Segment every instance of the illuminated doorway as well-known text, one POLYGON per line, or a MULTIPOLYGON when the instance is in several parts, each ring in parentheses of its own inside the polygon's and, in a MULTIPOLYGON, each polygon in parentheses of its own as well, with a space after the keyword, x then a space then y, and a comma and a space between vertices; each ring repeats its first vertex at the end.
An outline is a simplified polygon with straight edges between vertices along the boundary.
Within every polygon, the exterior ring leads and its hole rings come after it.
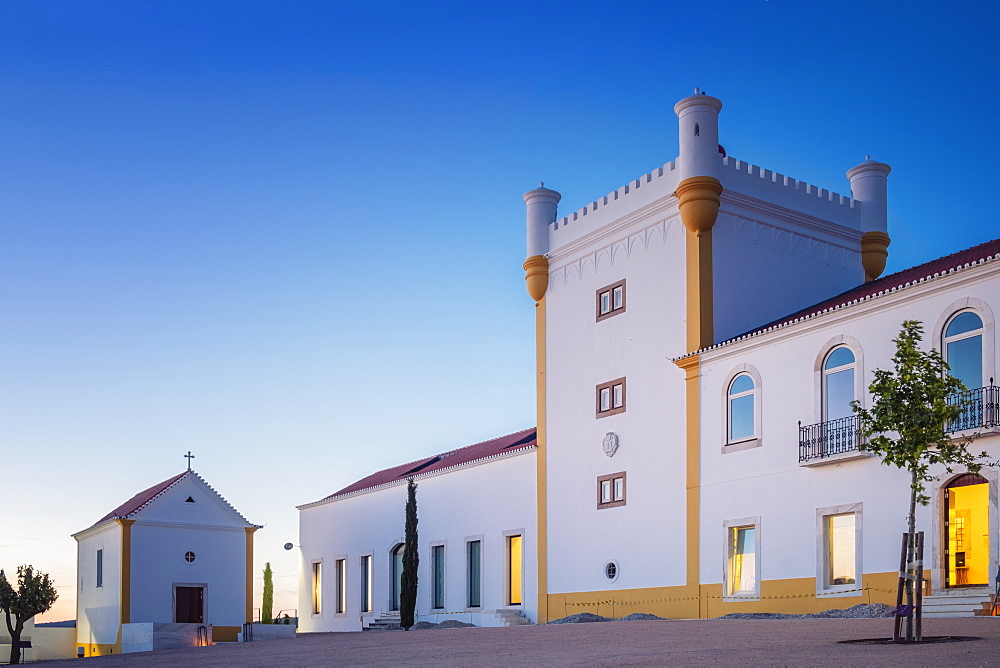
POLYGON ((946 545, 945 556, 945 569, 946 587, 965 587, 988 586, 990 581, 989 532, 989 482, 978 474, 967 473, 959 476, 950 482, 945 490, 944 516, 946 545))

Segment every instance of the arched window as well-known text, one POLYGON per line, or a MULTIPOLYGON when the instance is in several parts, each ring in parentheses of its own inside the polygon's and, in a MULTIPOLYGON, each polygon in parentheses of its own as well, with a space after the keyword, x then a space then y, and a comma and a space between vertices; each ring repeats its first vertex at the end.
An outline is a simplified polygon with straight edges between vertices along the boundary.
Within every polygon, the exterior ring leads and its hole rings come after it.
POLYGON ((983 387, 983 341, 984 325, 979 315, 973 311, 967 310, 955 314, 945 328, 943 346, 945 353, 945 358, 949 365, 951 375, 960 380, 969 389, 977 389, 983 387))
POLYGON ((823 365, 822 396, 822 418, 824 422, 851 416, 853 412, 850 404, 855 398, 855 374, 856 360, 853 352, 847 346, 840 346, 833 349, 826 358, 823 365))
POLYGON ((741 373, 734 378, 729 387, 728 394, 728 441, 733 442, 753 438, 755 434, 755 398, 756 386, 751 376, 746 373, 741 373))
POLYGON ((403 557, 405 550, 405 544, 399 544, 391 551, 391 566, 392 610, 400 610, 400 597, 402 580, 403 562, 403 557))

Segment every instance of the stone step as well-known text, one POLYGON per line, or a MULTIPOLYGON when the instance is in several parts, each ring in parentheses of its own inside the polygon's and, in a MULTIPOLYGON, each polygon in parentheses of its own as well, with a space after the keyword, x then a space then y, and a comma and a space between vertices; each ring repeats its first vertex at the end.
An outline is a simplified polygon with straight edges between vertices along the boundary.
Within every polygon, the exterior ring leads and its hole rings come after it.
POLYGON ((523 625, 530 625, 530 621, 519 611, 513 610, 499 610, 494 614, 498 619, 502 619, 507 627, 523 625))
POLYGON ((938 594, 924 598, 922 616, 929 618, 956 617, 969 617, 987 615, 989 611, 991 595, 987 593, 954 592, 938 594))

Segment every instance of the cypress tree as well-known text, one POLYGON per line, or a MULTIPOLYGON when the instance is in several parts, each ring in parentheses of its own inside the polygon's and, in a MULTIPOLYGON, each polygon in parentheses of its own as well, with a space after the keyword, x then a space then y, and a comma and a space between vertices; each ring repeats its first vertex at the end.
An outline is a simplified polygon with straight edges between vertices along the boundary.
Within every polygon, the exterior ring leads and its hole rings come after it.
POLYGON ((271 567, 269 562, 266 562, 263 574, 263 592, 262 597, 261 620, 263 624, 273 624, 273 576, 271 567))
POLYGON ((418 579, 417 572, 419 562, 418 547, 416 485, 411 477, 408 481, 405 514, 404 549, 400 596, 400 622, 403 629, 407 630, 414 625, 414 616, 416 603, 418 579))

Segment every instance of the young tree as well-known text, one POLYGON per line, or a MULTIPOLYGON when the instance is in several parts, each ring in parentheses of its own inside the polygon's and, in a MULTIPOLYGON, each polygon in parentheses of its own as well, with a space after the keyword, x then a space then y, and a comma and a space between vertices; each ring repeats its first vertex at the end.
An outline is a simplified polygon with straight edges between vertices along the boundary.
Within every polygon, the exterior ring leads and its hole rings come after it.
POLYGON ((407 500, 405 508, 405 520, 403 566, 401 579, 400 602, 400 622, 403 629, 407 630, 414 625, 414 616, 416 603, 418 579, 417 572, 419 562, 418 547, 416 485, 411 477, 408 481, 407 490, 407 500))
POLYGON ((261 622, 264 624, 273 624, 273 576, 271 567, 269 562, 266 562, 263 574, 263 588, 261 614, 261 622))
POLYGON ((6 613, 6 625, 11 637, 10 664, 19 664, 21 656, 20 645, 20 637, 26 622, 33 617, 50 609, 59 596, 47 573, 36 573, 31 565, 22 565, 17 568, 17 590, 10 584, 4 572, 0 569, 0 609, 6 613))
POLYGON ((947 432, 947 424, 957 421, 964 407, 949 398, 965 390, 961 381, 949 374, 949 367, 939 352, 920 350, 923 328, 919 321, 904 321, 900 335, 895 339, 896 351, 893 357, 894 371, 876 370, 869 390, 873 398, 872 409, 863 409, 857 401, 852 402, 852 408, 859 418, 862 441, 859 448, 877 454, 884 464, 904 469, 910 474, 910 499, 907 523, 905 597, 911 611, 907 616, 906 641, 914 640, 913 625, 914 587, 917 578, 915 515, 916 504, 927 505, 926 484, 936 479, 940 473, 932 473, 931 467, 941 465, 950 474, 956 466, 977 474, 983 465, 989 463, 986 452, 976 455, 967 450, 976 435, 954 438, 947 432))

